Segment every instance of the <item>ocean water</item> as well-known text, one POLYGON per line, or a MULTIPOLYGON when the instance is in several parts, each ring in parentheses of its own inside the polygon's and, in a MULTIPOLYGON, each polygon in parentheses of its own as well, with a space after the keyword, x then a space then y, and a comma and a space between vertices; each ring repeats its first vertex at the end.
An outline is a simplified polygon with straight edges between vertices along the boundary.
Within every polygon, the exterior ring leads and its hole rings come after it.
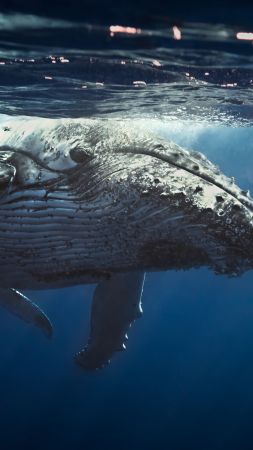
MULTIPOLYGON (((1 449, 122 450, 182 450, 245 450, 253 447, 252 417, 253 411, 253 272, 249 271, 237 279, 217 276, 206 268, 188 271, 148 273, 143 292, 143 316, 131 327, 126 351, 118 353, 105 369, 94 372, 83 371, 73 362, 73 355, 82 347, 88 336, 91 301, 95 285, 88 285, 45 291, 25 291, 27 295, 47 313, 54 325, 54 338, 49 342, 34 329, 0 309, 0 394, 1 416, 0 427, 1 449)), ((237 34, 248 31, 238 26, 197 23, 167 24, 158 22, 151 28, 105 26, 22 14, 0 14, 0 127, 7 126, 18 116, 61 118, 95 117, 131 120, 184 147, 202 152, 243 188, 253 190, 253 93, 253 36, 237 34)))

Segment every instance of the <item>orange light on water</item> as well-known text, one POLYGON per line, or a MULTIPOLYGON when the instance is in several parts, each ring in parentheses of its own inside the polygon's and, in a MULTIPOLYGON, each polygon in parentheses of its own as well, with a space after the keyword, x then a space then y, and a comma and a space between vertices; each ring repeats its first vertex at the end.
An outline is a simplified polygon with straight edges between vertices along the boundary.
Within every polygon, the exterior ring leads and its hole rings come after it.
POLYGON ((144 86, 146 86, 146 82, 145 81, 141 81, 137 80, 138 81, 133 81, 133 85, 137 87, 144 86))
POLYGON ((173 26, 172 29, 173 34, 173 38, 176 40, 181 40, 182 36, 181 30, 176 26, 173 26))
POLYGON ((66 58, 62 56, 59 58, 61 63, 69 63, 70 62, 68 58, 67 60, 66 58))
POLYGON ((251 32, 239 32, 236 34, 236 38, 240 40, 253 40, 253 33, 251 32))
POLYGON ((112 25, 109 27, 110 35, 113 36, 117 33, 135 35, 135 34, 139 34, 141 33, 141 29, 133 27, 127 26, 112 25))

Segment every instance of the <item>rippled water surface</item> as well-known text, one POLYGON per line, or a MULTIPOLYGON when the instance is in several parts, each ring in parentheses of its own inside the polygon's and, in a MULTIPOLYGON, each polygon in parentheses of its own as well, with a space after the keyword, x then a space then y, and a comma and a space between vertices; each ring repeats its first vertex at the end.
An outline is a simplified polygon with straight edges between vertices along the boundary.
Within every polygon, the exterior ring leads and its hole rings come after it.
POLYGON ((51 117, 124 116, 130 117, 173 118, 191 117, 195 120, 242 121, 249 123, 252 110, 253 61, 252 48, 252 40, 238 39, 241 29, 219 25, 193 24, 186 23, 179 27, 159 24, 154 30, 117 26, 107 27, 20 15, 8 16, 0 15, 1 37, 0 61, 1 113, 37 115, 51 117))
MULTIPOLYGON (((105 370, 97 373, 86 373, 76 367, 71 358, 88 334, 90 305, 94 286, 75 287, 62 290, 27 292, 49 315, 55 326, 54 339, 48 343, 35 331, 0 310, 1 336, 1 434, 5 449, 71 449, 161 449, 242 450, 252 448, 253 306, 252 271, 237 279, 218 277, 205 269, 182 272, 148 274, 143 295, 144 316, 130 330, 127 351, 119 354, 105 370)), ((17 116, 34 116, 56 118, 96 117, 132 120, 185 147, 201 151, 246 189, 253 189, 253 132, 252 128, 253 106, 253 38, 248 29, 220 24, 156 22, 151 30, 113 24, 105 26, 15 14, 0 15, 0 126, 5 127, 17 116)))

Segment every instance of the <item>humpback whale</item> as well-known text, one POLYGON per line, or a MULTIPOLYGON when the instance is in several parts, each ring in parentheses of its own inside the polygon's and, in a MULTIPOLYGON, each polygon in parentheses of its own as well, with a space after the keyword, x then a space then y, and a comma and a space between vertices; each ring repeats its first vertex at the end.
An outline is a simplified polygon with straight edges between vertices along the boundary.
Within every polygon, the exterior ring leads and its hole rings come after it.
POLYGON ((110 119, 50 119, 21 117, 0 128, 0 304, 10 312, 35 325, 50 338, 52 334, 52 324, 44 312, 34 303, 22 294, 22 290, 44 289, 89 283, 96 284, 91 313, 89 339, 85 347, 76 354, 75 361, 85 369, 96 369, 104 366, 117 351, 125 348, 129 325, 142 314, 141 299, 146 271, 174 270, 205 266, 219 274, 237 276, 253 267, 253 201, 248 192, 241 189, 202 154, 182 148, 137 125, 134 121, 110 119))

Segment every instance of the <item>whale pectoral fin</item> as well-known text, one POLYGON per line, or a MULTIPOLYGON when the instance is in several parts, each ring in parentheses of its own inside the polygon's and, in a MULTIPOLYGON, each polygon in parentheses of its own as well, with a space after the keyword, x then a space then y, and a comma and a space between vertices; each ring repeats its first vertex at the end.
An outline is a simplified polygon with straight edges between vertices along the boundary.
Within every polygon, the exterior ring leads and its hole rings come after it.
POLYGON ((8 289, 0 288, 0 306, 3 306, 6 310, 22 319, 24 321, 32 324, 39 328, 49 339, 52 335, 53 329, 52 325, 50 321, 46 315, 37 305, 32 302, 25 296, 21 293, 14 289, 8 289))
POLYGON ((95 290, 92 307, 90 325, 90 333, 88 343, 85 349, 76 354, 75 359, 77 363, 86 369, 92 370, 101 368, 108 363, 116 351, 125 349, 126 333, 134 320, 140 317, 142 313, 141 304, 141 300, 145 275, 143 272, 135 272, 131 273, 119 274, 112 275, 110 280, 100 282, 95 290))

